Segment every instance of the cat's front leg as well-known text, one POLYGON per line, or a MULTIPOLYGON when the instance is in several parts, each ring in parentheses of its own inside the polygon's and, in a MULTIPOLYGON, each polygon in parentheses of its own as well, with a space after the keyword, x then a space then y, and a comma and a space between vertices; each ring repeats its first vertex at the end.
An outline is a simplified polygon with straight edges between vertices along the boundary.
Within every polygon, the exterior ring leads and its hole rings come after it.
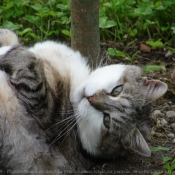
POLYGON ((17 36, 13 31, 6 29, 0 29, 0 47, 5 46, 12 46, 20 44, 19 43, 18 37, 17 36))

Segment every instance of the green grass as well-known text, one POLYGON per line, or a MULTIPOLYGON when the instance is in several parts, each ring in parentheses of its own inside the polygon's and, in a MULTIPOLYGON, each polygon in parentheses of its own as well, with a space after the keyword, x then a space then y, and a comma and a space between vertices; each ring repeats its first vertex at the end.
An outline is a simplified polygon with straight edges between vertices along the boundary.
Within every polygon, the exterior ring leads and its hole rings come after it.
MULTIPOLYGON (((175 0, 100 0, 100 8, 99 12, 100 30, 101 40, 104 41, 108 40, 125 42, 129 42, 137 38, 143 38, 143 37, 147 40, 151 40, 156 41, 160 39, 166 45, 171 46, 175 46, 175 15, 174 11, 175 7, 175 0)), ((71 36, 70 31, 70 0, 52 0, 48 1, 44 0, 38 0, 34 1, 26 0, 3 0, 0 3, 0 21, 1 27, 5 27, 16 31, 20 37, 25 43, 35 42, 39 40, 51 39, 60 40, 58 39, 66 40, 70 41, 71 36)))
MULTIPOLYGON (((171 149, 167 147, 163 147, 159 146, 157 147, 152 147, 151 150, 153 152, 160 152, 162 157, 163 162, 164 164, 162 168, 166 170, 167 174, 168 175, 173 175, 173 170, 175 170, 175 158, 167 157, 164 156, 162 152, 163 151, 168 151, 171 149)), ((160 175, 163 173, 159 172, 155 172, 155 173, 152 174, 154 175, 160 175)))
POLYGON ((163 42, 169 42, 169 44, 174 44, 175 24, 175 15, 174 11, 175 7, 175 1, 173 0, 128 0, 101 0, 100 15, 100 20, 101 34, 102 38, 106 39, 106 36, 114 40, 121 40, 119 41, 127 40, 131 40, 136 37, 141 38, 153 39, 157 39, 161 38, 163 42), (103 24, 105 20, 107 23, 103 24))
POLYGON ((12 30, 15 30, 25 43, 35 42, 39 40, 45 40, 50 38, 58 40, 60 38, 61 38, 66 40, 70 38, 70 5, 69 0, 59 0, 58 2, 54 0, 47 1, 45 0, 38 0, 34 1, 26 0, 3 0, 3 2, 0 2, 0 23, 3 25, 0 27, 8 28, 12 30))

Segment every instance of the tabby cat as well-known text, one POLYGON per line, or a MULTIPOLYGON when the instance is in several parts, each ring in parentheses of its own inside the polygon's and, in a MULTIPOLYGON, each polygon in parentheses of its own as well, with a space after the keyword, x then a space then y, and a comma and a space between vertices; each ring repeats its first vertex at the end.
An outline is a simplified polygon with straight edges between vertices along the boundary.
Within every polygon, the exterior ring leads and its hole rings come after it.
POLYGON ((88 154, 94 157, 113 158, 127 150, 132 150, 144 156, 150 156, 151 152, 143 136, 146 131, 147 134, 147 127, 143 120, 148 118, 150 111, 150 104, 164 94, 167 89, 167 85, 159 80, 155 80, 142 77, 142 70, 137 66, 117 64, 98 68, 92 72, 85 57, 82 57, 80 53, 73 50, 65 45, 51 41, 47 41, 39 43, 28 49, 20 45, 17 37, 12 31, 5 29, 0 29, 0 115, 0 157, 1 165, 5 167, 9 173, 23 174, 48 173, 57 174, 61 172, 67 173, 86 169, 91 165, 92 161, 87 155, 88 154))

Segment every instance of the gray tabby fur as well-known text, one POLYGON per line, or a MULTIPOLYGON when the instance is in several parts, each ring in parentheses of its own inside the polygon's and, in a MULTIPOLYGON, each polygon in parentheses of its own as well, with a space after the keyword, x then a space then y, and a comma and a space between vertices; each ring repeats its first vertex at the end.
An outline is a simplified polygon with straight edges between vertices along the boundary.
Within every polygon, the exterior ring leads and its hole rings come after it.
MULTIPOLYGON (((43 174, 51 171, 53 175, 63 171, 67 175, 68 171, 73 172, 79 170, 84 170, 89 168, 93 162, 83 151, 84 150, 94 157, 114 158, 118 155, 124 153, 126 149, 131 149, 145 156, 150 156, 150 150, 143 136, 145 131, 147 133, 147 128, 144 122, 144 118, 148 117, 151 108, 150 105, 153 100, 155 89, 160 87, 163 89, 157 98, 166 92, 167 87, 163 82, 150 80, 141 77, 142 72, 140 68, 135 66, 128 66, 118 83, 120 82, 125 84, 120 101, 114 101, 109 96, 109 92, 103 89, 93 94, 93 101, 88 102, 93 111, 102 113, 109 113, 111 118, 110 130, 101 125, 100 134, 100 140, 94 148, 94 152, 90 149, 86 147, 86 142, 83 141, 81 133, 81 122, 76 116, 81 114, 77 111, 78 107, 76 99, 73 95, 75 90, 71 85, 76 81, 72 79, 73 75, 66 74, 64 77, 60 70, 55 68, 49 59, 41 59, 42 53, 36 54, 19 45, 18 40, 14 33, 5 29, 0 29, 0 45, 4 46, 8 45, 13 46, 7 51, 0 55, 0 143, 0 147, 1 155, 0 159, 1 165, 8 169, 9 173, 18 174, 33 174, 38 173, 43 174), (69 120, 69 118, 73 119, 69 122, 65 123, 63 121, 69 120), (142 129, 142 123, 144 126, 146 129, 142 129), (65 126, 60 125, 62 121, 65 126), (59 134, 63 136, 58 138, 59 134)), ((75 92, 79 94, 80 98, 88 97, 91 95, 86 95, 86 87, 75 92)), ((89 73, 89 67, 85 64, 86 68, 89 73)), ((91 127, 87 121, 86 126, 91 127)))

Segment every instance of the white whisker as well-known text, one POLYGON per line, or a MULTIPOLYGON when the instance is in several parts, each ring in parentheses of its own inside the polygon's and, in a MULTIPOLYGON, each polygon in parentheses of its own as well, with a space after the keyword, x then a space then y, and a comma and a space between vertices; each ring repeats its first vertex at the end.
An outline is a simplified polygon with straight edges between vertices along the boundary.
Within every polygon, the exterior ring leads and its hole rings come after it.
POLYGON ((61 121, 53 125, 47 129, 46 130, 46 131, 54 127, 55 126, 56 126, 65 122, 67 123, 68 121, 72 121, 74 119, 74 115, 72 115, 70 116, 65 119, 64 119, 61 121))
MULTIPOLYGON (((63 140, 60 144, 59 146, 61 146, 64 141, 66 138, 66 137, 74 127, 78 122, 80 120, 81 116, 79 116, 76 122, 64 135, 66 134, 65 138, 63 140)), ((78 130, 77 131, 78 133, 78 130)), ((61 137, 62 137, 62 136, 61 135, 61 137)))
MULTIPOLYGON (((76 142, 76 138, 78 134, 79 130, 79 128, 77 128, 77 130, 75 134, 75 140, 74 144, 76 142)), ((81 127, 79 126, 84 122, 84 118, 80 116, 80 118, 83 118, 79 125, 77 126, 81 127)), ((77 121, 77 123, 78 123, 78 122, 77 121)))
POLYGON ((75 126, 78 121, 78 119, 76 122, 69 130, 64 133, 64 132, 75 120, 72 120, 63 130, 62 132, 61 130, 61 133, 54 139, 50 145, 51 146, 53 144, 66 134, 75 126))

